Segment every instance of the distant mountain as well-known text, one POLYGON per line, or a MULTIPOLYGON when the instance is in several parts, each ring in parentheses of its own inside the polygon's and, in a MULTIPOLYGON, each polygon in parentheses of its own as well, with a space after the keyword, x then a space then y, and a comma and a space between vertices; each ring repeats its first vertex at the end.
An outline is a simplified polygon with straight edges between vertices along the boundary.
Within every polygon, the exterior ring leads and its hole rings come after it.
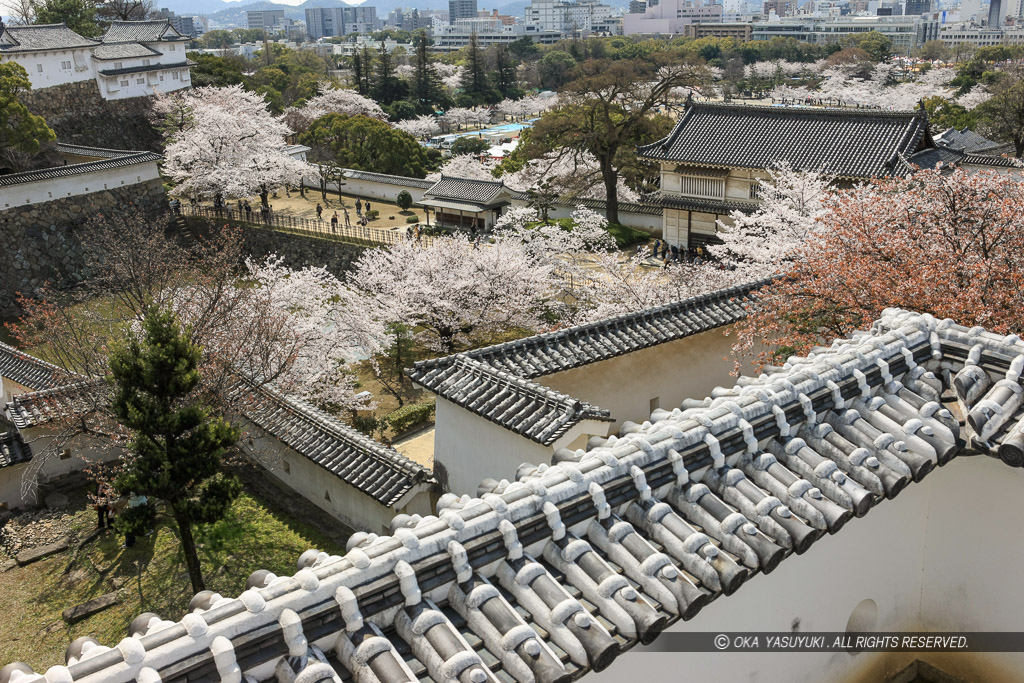
POLYGON ((361 2, 346 2, 342 0, 307 0, 298 6, 271 2, 267 0, 247 3, 218 0, 156 0, 157 7, 165 7, 180 15, 205 15, 218 27, 245 27, 247 11, 284 9, 285 17, 296 20, 304 20, 306 8, 357 6, 362 5, 376 7, 378 17, 385 18, 393 9, 400 7, 412 10, 413 6, 420 9, 448 9, 448 0, 365 0, 361 2))

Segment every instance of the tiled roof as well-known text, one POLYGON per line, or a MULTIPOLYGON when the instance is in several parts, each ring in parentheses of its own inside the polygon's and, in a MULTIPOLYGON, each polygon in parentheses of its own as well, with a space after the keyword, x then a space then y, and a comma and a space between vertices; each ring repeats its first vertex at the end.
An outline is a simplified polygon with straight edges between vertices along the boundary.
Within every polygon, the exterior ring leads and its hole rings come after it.
POLYGON ((751 212, 757 209, 758 205, 756 202, 742 202, 695 198, 690 197, 678 196, 663 192, 654 192, 644 197, 645 202, 660 209, 665 208, 679 209, 726 215, 734 211, 751 212))
POLYGON ((160 56, 161 53, 149 47, 138 43, 115 43, 111 44, 102 44, 96 47, 93 51, 93 57, 98 60, 111 60, 137 58, 143 58, 153 56, 160 56))
POLYGON ((384 505, 392 506, 415 485, 430 478, 430 471, 391 448, 386 447, 311 405, 295 397, 283 395, 272 388, 265 386, 258 389, 250 388, 244 400, 237 402, 247 418, 300 454, 384 505))
POLYGON ((964 164, 975 165, 999 167, 1017 167, 1017 163, 1019 159, 1012 158, 1013 149, 1010 149, 1010 156, 995 156, 988 154, 964 154, 960 163, 964 164))
POLYGON ((11 380, 34 391, 50 389, 67 382, 68 374, 57 366, 25 353, 0 341, 0 376, 11 380))
POLYGON ((419 188, 426 189, 434 185, 436 181, 400 176, 394 176, 386 174, 350 169, 346 169, 344 173, 345 177, 353 179, 419 188))
MULTIPOLYGON (((651 215, 662 215, 662 210, 660 206, 648 203, 646 201, 638 202, 625 202, 621 201, 617 204, 619 212, 635 213, 651 215)), ((607 201, 602 199, 580 198, 561 198, 558 203, 574 206, 584 206, 602 212, 606 211, 607 201)))
MULTIPOLYGON (((632 313, 466 352, 465 355, 523 379, 531 379, 623 355, 734 323, 746 316, 746 305, 754 299, 756 292, 766 281, 759 281, 632 313)), ((414 382, 419 382, 439 367, 451 365, 455 355, 416 363, 409 373, 414 382)))
POLYGON ((10 432, 0 433, 0 468, 11 466, 30 460, 32 456, 30 448, 22 439, 18 432, 12 431, 10 432))
POLYGON ((11 402, 6 405, 11 420, 18 429, 32 428, 48 423, 57 418, 92 411, 98 404, 107 402, 106 392, 107 386, 103 381, 85 380, 58 386, 15 396, 11 402))
POLYGON ((58 50, 92 47, 100 42, 79 35, 62 23, 55 24, 20 26, 6 26, 4 31, 0 35, 0 52, 16 52, 58 50))
POLYGON ((58 141, 55 145, 57 153, 79 156, 93 157, 99 159, 111 159, 123 157, 127 155, 138 154, 142 153, 141 151, 129 150, 120 150, 105 148, 92 147, 81 145, 60 142, 58 141))
POLYGON ((95 171, 128 166, 142 163, 159 162, 162 157, 158 154, 150 152, 125 152, 123 155, 102 160, 47 168, 4 175, 0 175, 0 187, 70 176, 95 171))
POLYGON ((505 428, 543 445, 550 445, 575 425, 584 420, 612 421, 609 412, 498 369, 460 353, 449 364, 436 366, 419 376, 416 381, 430 391, 505 428))
POLYGON ((183 41, 188 39, 174 29, 168 20, 130 21, 114 20, 102 38, 102 43, 139 42, 183 41))
POLYGON ((923 141, 928 147, 927 117, 920 111, 895 112, 696 103, 691 103, 670 134, 662 140, 640 148, 638 153, 645 158, 708 166, 764 169, 785 161, 798 170, 824 170, 846 178, 862 178, 886 176, 891 173, 898 153, 908 155, 917 150, 923 141))
POLYGON ((986 150, 1001 147, 1002 144, 991 140, 966 127, 962 129, 949 128, 933 138, 935 143, 940 146, 968 153, 980 153, 986 150))
POLYGON ((182 62, 150 64, 126 67, 118 69, 101 69, 97 72, 105 76, 115 76, 134 73, 138 73, 188 67, 196 64, 190 60, 186 60, 182 62))
POLYGON ((424 194, 424 198, 461 201, 484 205, 491 203, 504 192, 512 192, 500 181, 489 181, 463 178, 442 175, 440 180, 436 181, 424 194))
POLYGON ((440 681, 568 681, 608 666, 623 650, 652 641, 676 620, 692 618, 713 599, 729 595, 862 516, 955 457, 968 444, 1020 466, 1024 460, 1020 402, 1024 341, 890 308, 872 329, 725 390, 689 409, 657 410, 642 424, 625 423, 620 436, 594 440, 589 449, 551 467, 523 465, 516 481, 495 483, 481 498, 442 496, 436 517, 396 516, 389 536, 355 534, 344 557, 304 552, 292 577, 255 572, 238 598, 200 593, 180 623, 151 618, 113 647, 77 641, 66 667, 51 668, 48 676, 78 683, 239 679, 276 668, 277 680, 440 681), (964 428, 941 402, 952 390, 967 420, 964 428), (314 643, 332 644, 322 652, 314 643))

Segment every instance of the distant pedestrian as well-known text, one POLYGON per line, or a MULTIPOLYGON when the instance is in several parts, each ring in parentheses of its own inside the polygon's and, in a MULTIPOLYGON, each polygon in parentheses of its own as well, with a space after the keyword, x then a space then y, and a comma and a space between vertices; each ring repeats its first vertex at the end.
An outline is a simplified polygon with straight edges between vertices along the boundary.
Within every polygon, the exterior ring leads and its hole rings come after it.
POLYGON ((365 211, 368 212, 370 211, 370 203, 371 202, 367 201, 365 203, 365 211))
POLYGON ((672 260, 678 262, 680 259, 679 249, 677 245, 672 245, 671 248, 672 256, 672 260))
POLYGON ((244 203, 244 208, 246 219, 247 221, 251 222, 252 218, 252 209, 250 204, 247 199, 244 203))
POLYGON ((238 211, 239 216, 240 218, 243 214, 244 207, 242 198, 237 201, 238 211))
POLYGON ((322 213, 323 209, 321 205, 317 202, 316 208, 316 212, 318 220, 322 220, 322 213))
POLYGON ((94 508, 97 512, 98 529, 104 529, 109 527, 110 522, 108 515, 110 509, 109 492, 107 484, 102 481, 97 482, 96 493, 92 496, 94 508))
POLYGON ((339 216, 336 210, 331 217, 331 225, 332 233, 337 233, 337 231, 339 220, 339 216))
POLYGON ((344 224, 346 228, 351 228, 350 215, 347 209, 344 209, 344 224))

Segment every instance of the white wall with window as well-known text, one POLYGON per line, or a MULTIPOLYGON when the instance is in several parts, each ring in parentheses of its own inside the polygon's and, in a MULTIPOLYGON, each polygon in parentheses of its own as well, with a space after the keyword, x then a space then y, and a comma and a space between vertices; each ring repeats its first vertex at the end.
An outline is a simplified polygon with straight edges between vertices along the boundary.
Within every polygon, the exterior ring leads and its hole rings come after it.
POLYGON ((33 90, 89 80, 95 77, 92 69, 91 47, 48 51, 0 52, 0 63, 18 63, 26 70, 33 90))

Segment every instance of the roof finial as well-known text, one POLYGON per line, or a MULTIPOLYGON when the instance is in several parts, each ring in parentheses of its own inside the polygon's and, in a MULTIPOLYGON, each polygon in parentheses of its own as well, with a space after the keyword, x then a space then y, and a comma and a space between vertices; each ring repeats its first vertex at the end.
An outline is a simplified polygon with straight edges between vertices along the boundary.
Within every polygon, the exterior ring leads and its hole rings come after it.
POLYGON ((689 90, 684 104, 688 105, 692 104, 693 100, 693 89, 689 90))

